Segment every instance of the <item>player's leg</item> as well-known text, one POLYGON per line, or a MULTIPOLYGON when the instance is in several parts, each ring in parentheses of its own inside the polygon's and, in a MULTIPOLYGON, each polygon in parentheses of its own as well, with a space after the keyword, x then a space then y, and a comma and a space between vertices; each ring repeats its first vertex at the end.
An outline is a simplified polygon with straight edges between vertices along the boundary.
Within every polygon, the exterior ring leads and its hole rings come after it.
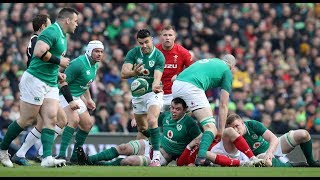
POLYGON ((132 155, 125 157, 122 161, 121 159, 120 165, 123 166, 148 166, 150 164, 151 160, 150 158, 143 155, 132 155))
POLYGON ((283 154, 287 154, 291 152, 297 145, 300 145, 300 147, 306 159, 309 166, 314 167, 320 167, 320 162, 315 160, 314 161, 312 145, 312 140, 310 135, 307 130, 302 129, 298 129, 300 130, 292 130, 287 133, 283 135, 279 138, 280 140, 282 152, 283 154))
POLYGON ((199 150, 195 163, 196 166, 203 165, 204 165, 205 161, 206 154, 207 150, 212 142, 213 142, 215 134, 217 133, 217 130, 215 124, 215 120, 212 115, 212 111, 210 107, 203 107, 203 108, 193 111, 193 115, 196 117, 203 129, 203 134, 200 141, 199 150))
POLYGON ((153 149, 153 153, 152 160, 150 164, 150 166, 161 166, 160 157, 160 129, 158 126, 158 120, 162 106, 163 106, 163 93, 154 94, 152 91, 147 101, 147 107, 148 111, 147 116, 148 122, 148 126, 150 130, 150 142, 153 149))
MULTIPOLYGON (((60 105, 59 107, 57 117, 57 122, 54 129, 55 133, 54 137, 54 141, 59 135, 62 135, 63 129, 66 125, 67 124, 67 120, 66 115, 62 107, 60 105)), ((41 140, 40 140, 39 144, 37 140, 38 147, 39 146, 40 146, 38 150, 38 153, 41 157, 43 154, 43 150, 41 140)))
POLYGON ((3 165, 9 167, 13 167, 13 163, 10 161, 8 150, 11 143, 25 128, 33 124, 39 112, 43 99, 44 94, 41 90, 42 82, 32 76, 27 72, 25 72, 22 77, 19 86, 21 95, 20 102, 20 118, 16 121, 12 122, 9 126, 5 135, 4 136, 0 146, 0 160, 3 165))
POLYGON ((43 147, 43 153, 42 157, 41 166, 45 167, 49 167, 60 166, 65 165, 66 161, 61 159, 56 159, 52 157, 52 152, 54 140, 55 132, 54 128, 56 124, 58 111, 59 107, 59 89, 55 87, 54 88, 50 87, 46 87, 51 90, 49 90, 49 91, 46 95, 40 110, 40 114, 42 118, 44 123, 41 135, 41 140, 43 147))
POLYGON ((37 123, 35 127, 28 133, 23 143, 19 149, 16 153, 12 158, 12 161, 17 164, 24 166, 28 166, 31 165, 25 156, 29 149, 39 141, 41 142, 40 138, 43 124, 43 120, 42 120, 40 115, 38 115, 37 118, 37 123))
POLYGON ((231 152, 235 151, 235 149, 239 150, 252 160, 258 161, 258 158, 256 158, 249 146, 245 139, 236 132, 233 128, 229 127, 227 128, 225 128, 223 134, 222 138, 223 144, 227 152, 231 152))
POLYGON ((93 125, 93 120, 90 115, 88 111, 86 109, 86 111, 80 114, 79 115, 80 120, 79 123, 79 128, 77 132, 76 131, 75 140, 75 144, 70 158, 70 162, 76 163, 77 161, 77 155, 75 151, 76 151, 76 148, 83 145, 93 125))
POLYGON ((213 142, 215 134, 217 133, 217 130, 215 124, 216 123, 212 112, 211 107, 207 99, 206 95, 204 91, 189 83, 182 82, 177 80, 174 80, 172 88, 172 92, 173 98, 177 97, 181 97, 186 103, 189 109, 197 119, 203 129, 203 135, 202 135, 199 147, 199 151, 196 158, 195 165, 199 166, 200 165, 204 165, 206 158, 206 153, 211 143, 213 142))
POLYGON ((61 140, 59 153, 57 157, 60 158, 67 159, 67 149, 70 143, 74 133, 79 124, 80 118, 78 114, 78 110, 81 110, 81 108, 76 111, 73 111, 70 107, 68 103, 62 95, 60 95, 60 105, 64 110, 68 124, 64 127, 61 137, 61 140))
POLYGON ((84 151, 82 147, 80 146, 76 149, 77 151, 78 161, 80 165, 91 165, 95 164, 100 161, 108 161, 113 159, 119 156, 120 155, 124 155, 128 156, 133 155, 141 155, 145 154, 145 149, 148 144, 148 140, 144 140, 140 139, 142 140, 133 140, 127 143, 121 144, 115 147, 112 147, 101 152, 93 155, 87 156, 84 151))

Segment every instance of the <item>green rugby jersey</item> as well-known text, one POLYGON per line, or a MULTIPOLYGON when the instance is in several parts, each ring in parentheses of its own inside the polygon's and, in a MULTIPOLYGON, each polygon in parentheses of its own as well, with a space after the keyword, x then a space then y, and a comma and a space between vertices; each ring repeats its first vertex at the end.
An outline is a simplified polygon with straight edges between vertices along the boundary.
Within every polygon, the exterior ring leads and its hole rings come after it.
POLYGON ((209 88, 213 88, 220 87, 230 93, 232 86, 232 80, 233 76, 231 71, 229 67, 224 61, 217 58, 213 58, 209 59, 202 59, 195 62, 187 68, 180 73, 177 77, 177 80, 188 82, 192 84, 205 91, 209 89, 209 88))
MULTIPOLYGON (((71 94, 75 97, 79 97, 90 87, 96 76, 96 75, 98 68, 98 63, 92 64, 90 62, 89 57, 85 54, 84 54, 71 61, 70 65, 66 68, 64 72, 66 75, 66 82, 67 82, 70 89, 71 94)), ((61 96, 61 91, 60 94, 61 96)))
POLYGON ((263 133, 268 129, 260 122, 255 120, 245 120, 244 123, 247 130, 246 134, 243 135, 249 146, 255 155, 262 154, 260 153, 265 153, 269 147, 269 143, 262 137, 263 133))
POLYGON ((142 75, 136 76, 133 78, 135 79, 139 77, 142 78, 146 79, 148 81, 149 85, 147 92, 147 93, 152 91, 152 84, 154 80, 154 71, 157 70, 163 72, 165 63, 165 58, 162 52, 153 46, 153 50, 148 54, 143 54, 139 45, 129 51, 126 56, 125 58, 125 62, 124 63, 136 64, 140 64, 140 63, 144 64, 145 71, 144 71, 142 75))
MULTIPOLYGON (((49 26, 39 34, 39 36, 37 40, 41 40, 46 43, 50 46, 49 52, 53 55, 59 58, 61 58, 61 56, 65 56, 67 49, 67 42, 66 33, 65 33, 57 22, 55 22, 55 23, 49 26)), ((45 62, 39 58, 33 55, 32 59, 28 68, 27 71, 28 72, 48 85, 52 87, 58 87, 58 77, 59 65, 48 62, 45 62)))
POLYGON ((193 118, 186 114, 179 120, 172 120, 170 112, 166 111, 160 115, 158 122, 160 127, 162 125, 163 132, 161 138, 161 147, 168 153, 179 156, 184 150, 187 145, 195 138, 201 134, 201 131, 197 123, 193 118))

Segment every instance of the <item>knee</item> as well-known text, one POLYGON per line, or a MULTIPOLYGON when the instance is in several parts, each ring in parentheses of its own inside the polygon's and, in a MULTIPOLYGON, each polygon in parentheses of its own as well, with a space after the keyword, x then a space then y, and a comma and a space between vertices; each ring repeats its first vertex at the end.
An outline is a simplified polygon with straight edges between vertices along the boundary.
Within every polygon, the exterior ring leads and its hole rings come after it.
POLYGON ((311 138, 311 137, 308 131, 303 129, 302 131, 301 129, 301 135, 302 137, 300 138, 304 141, 302 142, 306 142, 310 140, 311 138))
POLYGON ((119 155, 130 155, 128 152, 128 146, 130 145, 126 144, 121 144, 115 147, 118 152, 119 155))

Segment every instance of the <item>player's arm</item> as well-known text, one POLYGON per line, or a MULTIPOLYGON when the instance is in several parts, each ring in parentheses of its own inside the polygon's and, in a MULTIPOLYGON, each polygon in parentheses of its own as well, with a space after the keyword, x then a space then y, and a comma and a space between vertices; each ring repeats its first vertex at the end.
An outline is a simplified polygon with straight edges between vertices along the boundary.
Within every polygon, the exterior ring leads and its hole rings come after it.
POLYGON ((134 65, 130 63, 126 63, 124 64, 123 65, 121 71, 121 78, 123 79, 127 79, 138 75, 142 72, 143 68, 143 64, 134 64, 134 65))
POLYGON ((60 62, 61 60, 50 53, 49 50, 50 48, 48 44, 41 40, 38 40, 35 46, 34 52, 34 56, 35 56, 46 62, 48 62, 60 65, 60 62))
POLYGON ((219 112, 219 127, 218 132, 222 134, 223 131, 225 127, 228 111, 229 94, 229 92, 223 89, 221 89, 220 95, 219 112))
POLYGON ((161 79, 163 72, 159 70, 155 70, 154 73, 154 80, 152 84, 152 90, 153 92, 158 93, 163 91, 161 83, 161 79))
POLYGON ((263 133, 262 137, 268 142, 269 142, 269 147, 266 152, 265 159, 269 159, 271 160, 273 156, 273 154, 275 151, 278 145, 279 141, 276 135, 269 130, 268 129, 263 133))
POLYGON ((95 103, 91 97, 90 90, 88 89, 84 92, 83 96, 85 97, 87 104, 86 104, 89 109, 94 110, 96 108, 96 104, 95 103))

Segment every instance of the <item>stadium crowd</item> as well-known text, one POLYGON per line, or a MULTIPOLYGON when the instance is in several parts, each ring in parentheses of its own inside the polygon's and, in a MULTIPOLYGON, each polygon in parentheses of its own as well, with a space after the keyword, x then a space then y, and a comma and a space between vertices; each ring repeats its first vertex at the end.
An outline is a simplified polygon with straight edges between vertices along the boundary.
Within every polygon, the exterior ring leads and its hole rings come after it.
MULTIPOLYGON (((42 13, 49 14, 53 21, 57 13, 61 8, 67 6, 75 8, 79 11, 79 26, 74 34, 70 36, 66 57, 72 59, 82 54, 87 43, 94 38, 103 42, 106 60, 100 64, 96 79, 91 88, 91 94, 97 105, 96 110, 90 113, 95 120, 95 124, 90 133, 105 132, 136 132, 137 128, 132 128, 130 123, 133 116, 131 104, 130 80, 122 80, 120 76, 120 70, 127 52, 136 45, 135 34, 138 30, 147 27, 153 34, 155 43, 160 42, 157 36, 164 25, 171 24, 177 29, 177 41, 192 53, 194 61, 205 58, 218 57, 227 53, 233 54, 237 60, 237 71, 234 75, 233 85, 228 109, 235 112, 245 118, 260 121, 276 134, 283 134, 292 129, 304 128, 312 134, 320 134, 320 15, 320 3, 187 3, 0 3, 0 9, 0 108, 1 112, 0 121, 0 129, 3 134, 10 123, 19 118, 19 80, 26 67, 27 56, 26 51, 28 41, 33 32, 31 20, 35 14, 42 13)), ((213 89, 206 92, 216 116, 219 96, 219 91, 213 89)))

